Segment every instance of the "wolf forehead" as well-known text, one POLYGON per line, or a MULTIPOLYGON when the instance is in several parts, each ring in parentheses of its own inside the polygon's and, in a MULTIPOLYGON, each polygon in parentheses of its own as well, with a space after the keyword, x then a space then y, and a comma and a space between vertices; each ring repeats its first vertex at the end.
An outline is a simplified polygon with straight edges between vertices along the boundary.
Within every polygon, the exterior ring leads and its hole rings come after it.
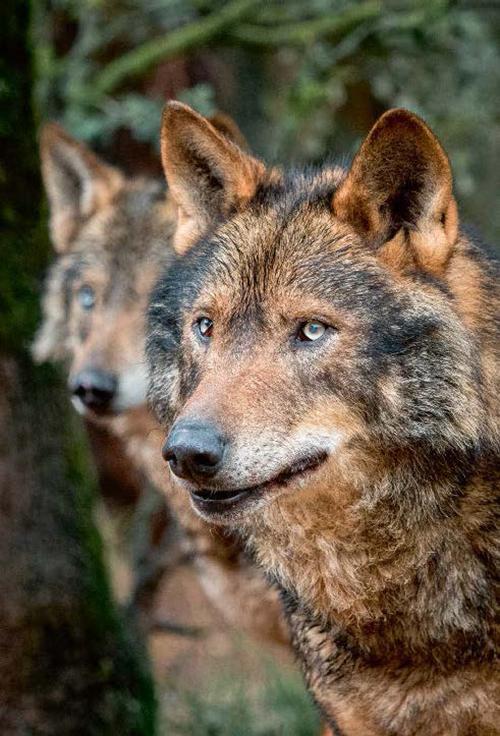
POLYGON ((137 180, 129 183, 115 196, 111 204, 95 213, 81 228, 69 253, 61 258, 61 266, 66 272, 69 280, 94 274, 101 277, 106 273, 115 280, 118 273, 122 279, 134 276, 135 271, 152 258, 157 261, 167 252, 168 240, 171 234, 165 201, 166 191, 160 182, 144 180, 137 180))
MULTIPOLYGON (((177 318, 196 303, 211 308, 211 302, 222 304, 226 312, 233 311, 241 315, 250 314, 255 306, 277 296, 292 298, 308 295, 349 311, 369 309, 371 315, 387 320, 398 318, 415 302, 403 289, 397 287, 369 248, 362 244, 350 227, 335 219, 332 213, 332 198, 345 173, 338 166, 319 170, 292 171, 261 185, 245 209, 204 237, 186 254, 177 259, 159 281, 152 297, 150 311, 150 324, 152 328, 162 325, 178 333, 177 318)), ((419 327, 423 327, 422 316, 413 314, 419 327)), ((426 279, 423 274, 415 277, 426 279)))
POLYGON ((133 180, 125 185, 115 196, 110 205, 97 211, 82 228, 75 244, 75 251, 103 251, 122 260, 127 259, 131 262, 140 257, 154 246, 159 233, 166 229, 165 237, 169 234, 165 227, 166 215, 166 189, 160 182, 145 180, 133 180))

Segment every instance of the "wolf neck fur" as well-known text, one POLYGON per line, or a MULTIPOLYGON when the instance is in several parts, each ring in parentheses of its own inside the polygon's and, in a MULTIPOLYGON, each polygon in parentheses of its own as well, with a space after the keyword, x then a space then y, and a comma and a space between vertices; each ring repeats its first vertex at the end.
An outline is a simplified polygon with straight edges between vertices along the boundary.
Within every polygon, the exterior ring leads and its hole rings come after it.
POLYGON ((456 480, 452 484, 441 477, 435 466, 426 484, 414 482, 410 465, 394 479, 394 468, 369 478, 361 476, 354 482, 339 477, 318 489, 298 493, 297 497, 285 496, 254 516, 245 534, 257 560, 272 576, 286 595, 298 601, 305 615, 327 627, 344 628, 373 653, 380 649, 388 656, 401 655, 411 650, 414 656, 419 648, 425 651, 431 640, 434 644, 457 635, 477 636, 480 625, 477 614, 485 573, 473 549, 459 506, 469 491, 456 480), (343 508, 336 504, 337 498, 351 499, 343 508), (412 518, 405 518, 405 508, 412 509, 412 518), (340 482, 345 485, 340 494, 340 482))

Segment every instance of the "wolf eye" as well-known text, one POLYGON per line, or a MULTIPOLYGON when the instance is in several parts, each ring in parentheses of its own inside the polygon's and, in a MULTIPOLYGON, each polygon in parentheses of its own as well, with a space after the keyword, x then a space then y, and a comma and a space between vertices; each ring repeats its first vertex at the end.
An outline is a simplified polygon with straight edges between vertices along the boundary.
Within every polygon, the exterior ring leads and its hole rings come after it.
POLYGON ((87 285, 82 285, 77 293, 77 298, 80 305, 84 310, 89 310, 93 308, 95 304, 95 293, 91 286, 87 285))
POLYGON ((318 340, 325 334, 327 329, 326 325, 318 321, 309 321, 300 325, 297 335, 298 339, 305 342, 310 342, 318 340))
POLYGON ((200 334, 203 338, 207 338, 211 337, 213 329, 213 321, 206 317, 201 317, 196 321, 197 328, 200 334))

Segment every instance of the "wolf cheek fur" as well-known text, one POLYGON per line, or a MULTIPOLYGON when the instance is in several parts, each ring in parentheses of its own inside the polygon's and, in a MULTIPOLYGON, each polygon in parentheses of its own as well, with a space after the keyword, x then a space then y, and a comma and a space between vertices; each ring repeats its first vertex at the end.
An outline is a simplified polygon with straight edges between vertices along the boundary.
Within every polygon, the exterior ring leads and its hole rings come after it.
POLYGON ((178 484, 202 516, 243 534, 263 568, 282 586, 295 642, 311 691, 325 713, 349 736, 498 734, 497 603, 494 586, 498 556, 498 286, 496 265, 459 228, 448 159, 437 139, 419 118, 401 109, 384 114, 366 139, 347 174, 331 169, 281 175, 227 144, 200 116, 175 103, 165 112, 162 151, 166 175, 183 216, 183 239, 176 247, 185 254, 156 288, 150 309, 148 351, 151 370, 151 400, 170 433, 167 450, 178 484), (215 434, 218 453, 205 454, 199 439, 215 434))

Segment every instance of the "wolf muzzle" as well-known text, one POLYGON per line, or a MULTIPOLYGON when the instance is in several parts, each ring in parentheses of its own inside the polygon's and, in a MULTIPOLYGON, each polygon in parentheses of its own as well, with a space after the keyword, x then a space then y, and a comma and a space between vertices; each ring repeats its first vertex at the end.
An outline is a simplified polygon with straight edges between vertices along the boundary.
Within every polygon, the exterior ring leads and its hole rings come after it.
POLYGON ((110 408, 117 391, 118 381, 115 375, 103 371, 92 369, 88 369, 80 372, 70 381, 70 387, 73 397, 77 398, 87 408, 98 413, 106 412, 110 408))

